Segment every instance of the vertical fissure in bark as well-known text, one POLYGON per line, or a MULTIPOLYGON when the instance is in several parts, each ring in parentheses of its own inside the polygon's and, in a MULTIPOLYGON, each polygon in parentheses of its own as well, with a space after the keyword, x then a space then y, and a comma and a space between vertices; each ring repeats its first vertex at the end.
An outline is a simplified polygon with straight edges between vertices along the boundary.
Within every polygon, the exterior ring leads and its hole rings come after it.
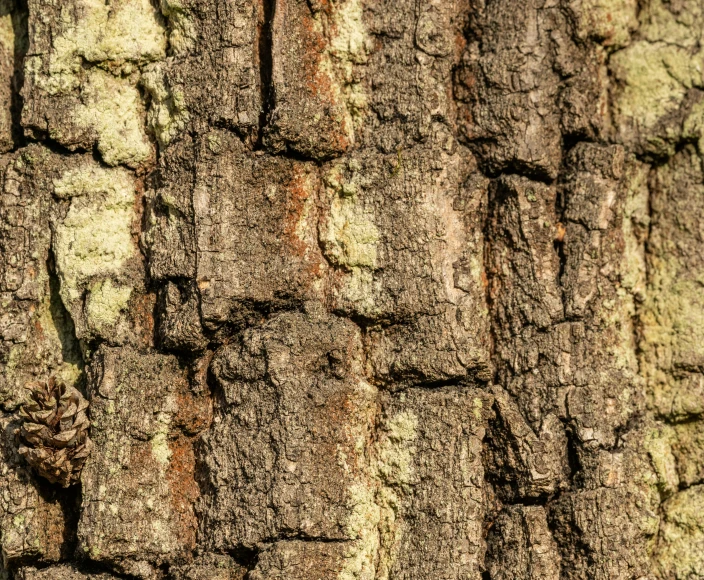
MULTIPOLYGON (((70 364, 74 364, 82 369, 85 363, 81 350, 81 346, 76 335, 76 330, 74 322, 70 314, 67 310, 60 295, 60 280, 56 271, 55 260, 53 252, 50 249, 47 261, 47 271, 49 275, 50 307, 50 312, 54 326, 57 329, 62 351, 61 353, 63 361, 70 364)), ((85 385, 80 384, 78 388, 83 390, 85 396, 85 385)))
POLYGON ((27 0, 14 0, 12 15, 12 24, 14 36, 14 71, 11 80, 12 92, 11 101, 12 135, 15 149, 22 147, 25 143, 24 131, 21 122, 23 100, 21 92, 24 82, 24 59, 28 49, 28 11, 27 0))
POLYGON ((276 0, 260 0, 262 17, 259 27, 258 42, 258 58, 261 96, 261 109, 259 115, 257 142, 256 146, 261 148, 264 130, 274 106, 273 65, 274 56, 273 51, 273 29, 276 7, 276 0))
MULTIPOLYGON (((490 182, 484 195, 484 218, 482 226, 483 252, 484 275, 485 279, 484 286, 484 298, 489 312, 493 312, 494 306, 494 297, 492 291, 492 281, 495 273, 491 266, 490 268, 492 252, 491 219, 494 208, 493 206, 495 202, 492 193, 492 181, 482 172, 482 176, 490 182)), ((492 370, 493 371, 491 381, 498 384, 499 378, 499 370, 497 362, 497 355, 498 333, 494 317, 490 315, 488 328, 489 334, 489 352, 492 370)))

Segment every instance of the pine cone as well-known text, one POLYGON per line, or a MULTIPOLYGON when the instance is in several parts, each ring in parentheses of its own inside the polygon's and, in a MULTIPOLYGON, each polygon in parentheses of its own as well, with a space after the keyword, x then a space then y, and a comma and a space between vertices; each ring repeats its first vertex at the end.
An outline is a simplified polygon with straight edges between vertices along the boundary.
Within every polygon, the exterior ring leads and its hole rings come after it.
POLYGON ((22 407, 20 414, 25 420, 20 431, 20 443, 19 452, 38 473, 51 482, 67 487, 79 480, 80 473, 92 447, 92 443, 88 436, 89 421, 86 415, 88 403, 77 389, 58 383, 53 376, 47 383, 35 383, 29 386, 31 399, 22 407))

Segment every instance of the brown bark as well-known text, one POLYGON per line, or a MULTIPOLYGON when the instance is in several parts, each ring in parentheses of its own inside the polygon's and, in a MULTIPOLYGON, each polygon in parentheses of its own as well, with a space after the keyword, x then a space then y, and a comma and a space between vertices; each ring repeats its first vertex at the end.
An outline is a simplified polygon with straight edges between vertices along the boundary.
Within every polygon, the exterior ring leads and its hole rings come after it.
POLYGON ((140 579, 359 580, 679 580, 704 578, 704 302, 704 194, 704 10, 697 0, 12 0, 0 0, 0 297, 0 577, 28 580, 140 579), (53 378, 80 390, 89 402, 91 453, 76 485, 63 489, 45 480, 18 453, 26 386, 53 378))

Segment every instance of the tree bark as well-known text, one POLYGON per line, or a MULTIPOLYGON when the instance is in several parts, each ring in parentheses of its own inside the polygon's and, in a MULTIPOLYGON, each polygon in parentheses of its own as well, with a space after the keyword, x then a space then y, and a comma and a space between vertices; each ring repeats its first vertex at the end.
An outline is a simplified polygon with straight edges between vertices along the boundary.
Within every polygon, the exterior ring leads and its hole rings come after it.
POLYGON ((698 0, 0 0, 0 578, 23 580, 145 579, 178 580, 689 580, 704 577, 704 11, 698 0), (28 386, 51 378, 78 389, 89 402, 91 451, 77 484, 64 488, 45 480, 18 452, 28 386))

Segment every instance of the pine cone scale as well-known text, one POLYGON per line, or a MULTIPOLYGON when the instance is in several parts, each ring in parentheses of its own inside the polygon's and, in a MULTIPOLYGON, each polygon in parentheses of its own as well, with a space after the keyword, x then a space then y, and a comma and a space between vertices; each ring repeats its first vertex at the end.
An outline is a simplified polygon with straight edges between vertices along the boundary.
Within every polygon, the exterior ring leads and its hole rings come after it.
POLYGON ((56 448, 61 449, 65 447, 75 447, 77 431, 77 429, 70 429, 72 430, 62 432, 52 437, 51 442, 52 446, 56 448))
POLYGON ((19 433, 20 444, 19 452, 38 474, 51 482, 67 487, 79 481, 81 469, 90 452, 92 445, 88 435, 90 424, 86 414, 89 404, 77 389, 58 383, 53 377, 46 383, 36 383, 29 386, 30 394, 29 400, 19 412, 24 421, 19 433))

